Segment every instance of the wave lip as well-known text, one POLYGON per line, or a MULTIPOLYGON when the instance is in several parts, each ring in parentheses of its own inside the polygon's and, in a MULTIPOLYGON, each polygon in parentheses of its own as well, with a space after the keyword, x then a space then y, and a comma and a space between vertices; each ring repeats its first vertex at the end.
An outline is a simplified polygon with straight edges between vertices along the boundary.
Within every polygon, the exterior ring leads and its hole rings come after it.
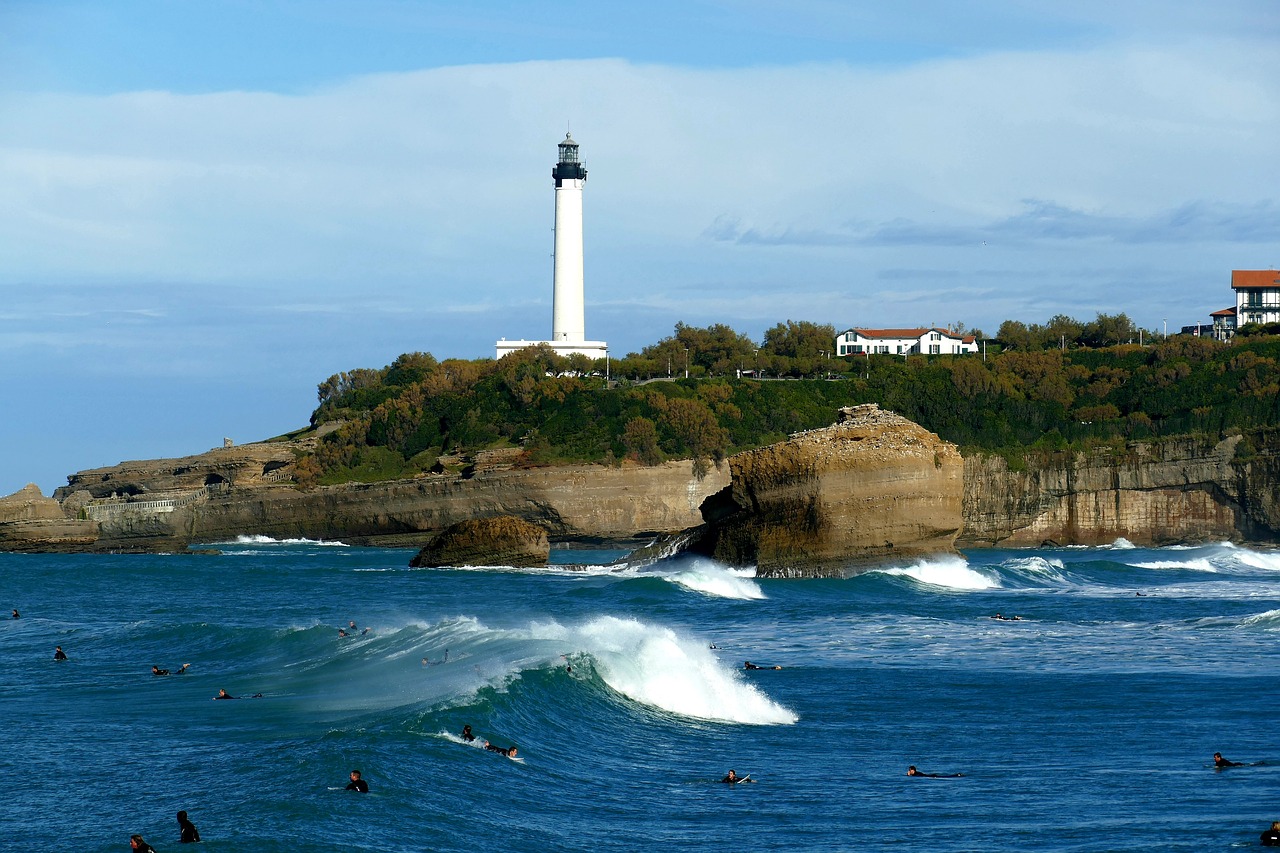
POLYGON ((878 569, 873 571, 888 575, 906 577, 920 583, 958 590, 982 590, 1000 588, 1001 584, 996 580, 970 568, 966 560, 961 557, 946 556, 932 559, 924 559, 908 567, 878 569))
POLYGON ((662 577, 669 582, 693 591, 713 597, 744 600, 757 600, 767 598, 756 581, 754 569, 734 569, 705 560, 696 560, 688 567, 662 577))
POLYGON ((577 628, 566 628, 555 622, 532 627, 533 635, 577 645, 594 659, 596 672, 614 691, 640 703, 681 716, 735 723, 760 725, 796 723, 798 715, 774 701, 716 658, 702 641, 680 635, 670 628, 647 624, 636 620, 605 616, 597 618, 577 628))

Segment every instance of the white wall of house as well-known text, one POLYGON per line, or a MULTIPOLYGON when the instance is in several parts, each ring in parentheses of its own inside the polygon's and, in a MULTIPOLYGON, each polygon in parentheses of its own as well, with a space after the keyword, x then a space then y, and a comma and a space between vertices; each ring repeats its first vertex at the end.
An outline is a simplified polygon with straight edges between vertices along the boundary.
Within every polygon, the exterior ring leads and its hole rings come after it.
POLYGON ((887 330, 849 329, 836 338, 836 354, 840 356, 874 354, 906 355, 915 354, 958 354, 977 352, 976 340, 967 340, 962 336, 938 329, 887 330))

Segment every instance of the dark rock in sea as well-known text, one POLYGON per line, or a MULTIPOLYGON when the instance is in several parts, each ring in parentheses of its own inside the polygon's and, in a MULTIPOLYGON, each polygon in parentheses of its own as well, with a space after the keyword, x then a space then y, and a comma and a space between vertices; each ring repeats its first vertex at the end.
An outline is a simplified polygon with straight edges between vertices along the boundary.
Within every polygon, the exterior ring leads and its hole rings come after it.
POLYGON ((524 520, 509 516, 464 520, 445 529, 413 558, 410 565, 414 567, 483 566, 506 566, 524 568, 546 566, 549 555, 549 540, 545 530, 524 520))

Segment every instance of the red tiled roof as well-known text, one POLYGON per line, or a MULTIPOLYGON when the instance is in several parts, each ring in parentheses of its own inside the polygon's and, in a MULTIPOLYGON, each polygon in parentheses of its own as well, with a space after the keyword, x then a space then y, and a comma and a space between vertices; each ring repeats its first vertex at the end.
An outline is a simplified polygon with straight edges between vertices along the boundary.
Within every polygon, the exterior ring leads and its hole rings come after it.
POLYGON ((1280 287, 1280 273, 1276 270, 1232 270, 1232 289, 1253 288, 1280 287))
POLYGON ((930 329, 919 328, 917 329, 853 329, 851 330, 864 337, 871 338, 918 338, 930 329))
POLYGON ((1236 307, 1232 307, 1220 310, 1211 313, 1210 317, 1227 316, 1234 316, 1238 313, 1236 307))

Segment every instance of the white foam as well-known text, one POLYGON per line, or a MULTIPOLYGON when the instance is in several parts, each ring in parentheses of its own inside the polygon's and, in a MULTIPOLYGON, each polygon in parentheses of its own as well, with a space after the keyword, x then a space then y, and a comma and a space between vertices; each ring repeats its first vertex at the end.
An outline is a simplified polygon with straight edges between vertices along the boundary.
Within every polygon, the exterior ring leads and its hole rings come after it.
POLYGON ((1280 571, 1280 552, 1261 552, 1243 548, 1234 548, 1229 556, 1237 562, 1255 568, 1273 571, 1280 571))
POLYGON ((1241 625, 1254 627, 1257 626, 1270 628, 1273 627, 1280 628, 1280 610, 1271 610, 1246 618, 1241 625))
POLYGON ((1186 570, 1212 572, 1219 571, 1208 559, 1203 557, 1184 560, 1164 560, 1130 563, 1129 565, 1138 568, 1158 570, 1163 569, 1186 570))
POLYGON ((904 568, 892 568, 875 570, 888 575, 908 577, 918 582, 936 586, 962 590, 978 590, 1000 588, 1000 583, 970 568, 964 558, 954 557, 944 557, 932 560, 922 560, 914 565, 904 568))
POLYGON ((253 544, 310 545, 328 547, 349 547, 344 543, 337 541, 316 540, 305 538, 295 538, 279 539, 259 534, 248 535, 242 534, 237 536, 232 544, 253 544))
POLYGON ((755 569, 734 569, 706 560, 697 560, 691 566, 663 577, 668 581, 688 589, 713 597, 746 600, 767 598, 754 579, 755 569))
POLYGON ((1119 537, 1109 546, 1102 546, 1117 550, 1126 550, 1135 549, 1136 547, 1133 543, 1123 537, 1119 537))
POLYGON ((713 655, 704 641, 682 636, 671 629, 634 620, 605 616, 571 629, 554 622, 531 626, 530 631, 536 638, 551 639, 591 655, 598 675, 615 691, 640 703, 686 717, 749 724, 793 724, 799 719, 795 713, 773 701, 742 677, 736 669, 730 669, 713 655))

